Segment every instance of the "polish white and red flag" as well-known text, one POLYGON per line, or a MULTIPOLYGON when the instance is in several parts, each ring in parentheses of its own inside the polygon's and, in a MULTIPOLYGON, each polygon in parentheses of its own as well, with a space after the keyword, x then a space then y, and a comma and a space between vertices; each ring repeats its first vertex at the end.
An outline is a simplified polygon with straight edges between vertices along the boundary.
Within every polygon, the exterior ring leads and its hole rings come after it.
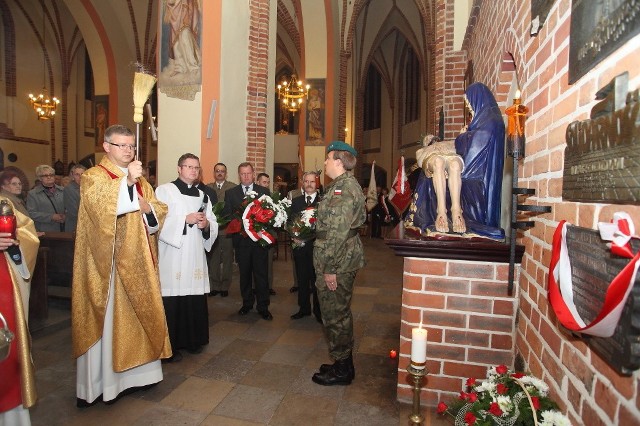
POLYGON ((566 240, 567 222, 562 220, 554 233, 552 249, 552 255, 549 268, 548 293, 549 301, 556 315, 563 326, 570 330, 599 337, 609 337, 613 335, 625 305, 627 299, 633 287, 640 264, 640 252, 634 254, 630 242, 631 238, 636 238, 634 226, 629 215, 623 212, 616 212, 612 223, 599 223, 600 237, 605 241, 610 241, 609 247, 612 255, 630 259, 628 263, 609 284, 599 313, 591 322, 585 321, 579 313, 574 298, 574 294, 571 259, 566 240))
POLYGON ((392 188, 388 197, 389 200, 400 216, 401 216, 408 207, 411 201, 412 192, 406 175, 404 157, 402 156, 399 160, 398 171, 393 183, 392 188))

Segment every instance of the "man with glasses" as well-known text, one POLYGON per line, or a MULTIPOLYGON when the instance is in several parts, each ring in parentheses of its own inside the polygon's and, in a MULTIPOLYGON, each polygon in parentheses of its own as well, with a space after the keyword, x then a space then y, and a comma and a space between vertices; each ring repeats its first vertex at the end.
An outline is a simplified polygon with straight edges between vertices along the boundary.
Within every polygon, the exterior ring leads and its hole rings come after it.
POLYGON ((73 166, 70 172, 71 182, 64 188, 64 202, 66 218, 65 227, 65 232, 75 232, 77 224, 78 212, 80 200, 80 183, 82 174, 87 170, 83 165, 78 164, 73 166))
POLYGON ((188 153, 179 157, 177 170, 178 176, 173 182, 161 185, 156 190, 157 198, 168 205, 168 213, 159 237, 159 266, 163 300, 166 315, 173 355, 167 362, 182 360, 182 355, 179 350, 184 349, 193 354, 201 353, 203 346, 209 344, 209 328, 207 298, 210 288, 205 252, 210 251, 218 233, 218 226, 213 212, 210 198, 202 191, 197 188, 200 168, 199 158, 193 154, 188 153))
MULTIPOLYGON (((240 275, 240 287, 243 303, 238 315, 245 315, 252 310, 255 301, 259 315, 266 320, 272 320, 273 316, 268 309, 270 301, 267 276, 268 268, 268 248, 263 247, 257 242, 252 241, 248 236, 238 233, 233 235, 233 242, 240 275), (255 287, 255 295, 251 288, 255 287), (255 286, 252 285, 255 279, 255 286)), ((239 211, 246 194, 251 191, 256 193, 258 198, 263 195, 269 195, 269 190, 254 183, 255 173, 251 163, 245 162, 238 165, 238 172, 240 184, 228 190, 225 195, 225 207, 224 212, 229 216, 239 211)))
MULTIPOLYGON (((209 276, 211 287, 210 297, 220 294, 221 297, 227 297, 231 282, 232 275, 233 255, 233 246, 231 236, 226 235, 225 227, 219 228, 219 234, 210 253, 208 260, 209 276)), ((206 185, 213 189, 217 196, 217 200, 224 202, 226 191, 236 186, 236 184, 227 180, 227 166, 223 163, 217 163, 214 167, 214 175, 215 181, 206 185)))
POLYGON ((50 165, 38 165, 35 172, 41 182, 29 192, 27 198, 27 208, 29 215, 35 223, 36 230, 40 232, 61 232, 65 230, 65 220, 63 192, 64 188, 55 184, 55 171, 50 165))
POLYGON ((134 134, 123 125, 113 125, 106 130, 103 146, 106 154, 99 165, 88 170, 82 176, 80 204, 76 237, 72 292, 72 331, 74 356, 77 360, 77 407, 86 407, 99 400, 114 401, 122 392, 155 384, 163 379, 160 359, 171 357, 171 350, 160 289, 157 266, 157 246, 155 235, 164 221, 167 211, 166 205, 157 200, 151 186, 142 176, 142 163, 134 159, 135 151, 134 134))

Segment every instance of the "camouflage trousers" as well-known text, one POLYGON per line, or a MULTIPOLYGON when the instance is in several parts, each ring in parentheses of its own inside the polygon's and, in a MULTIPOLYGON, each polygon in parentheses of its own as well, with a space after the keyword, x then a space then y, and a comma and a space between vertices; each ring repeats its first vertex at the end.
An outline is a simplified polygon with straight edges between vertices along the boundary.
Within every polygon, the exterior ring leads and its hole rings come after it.
POLYGON ((323 322, 327 336, 329 348, 329 354, 333 360, 341 360, 346 358, 351 354, 353 347, 353 319, 350 307, 353 291, 353 287, 357 271, 337 274, 337 289, 331 292, 327 287, 324 281, 324 274, 317 274, 316 285, 323 322))

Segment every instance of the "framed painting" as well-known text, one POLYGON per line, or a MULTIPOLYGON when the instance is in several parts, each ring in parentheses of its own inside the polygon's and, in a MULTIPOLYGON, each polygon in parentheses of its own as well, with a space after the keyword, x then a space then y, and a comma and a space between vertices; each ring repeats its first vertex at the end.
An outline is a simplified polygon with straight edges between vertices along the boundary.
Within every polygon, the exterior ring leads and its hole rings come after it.
POLYGON ((160 14, 159 64, 158 85, 159 90, 171 97, 186 100, 193 100, 201 85, 202 57, 201 49, 202 43, 202 0, 162 0, 160 14))
POLYGON ((308 99, 306 107, 306 132, 305 145, 319 146, 324 144, 325 128, 325 79, 309 79, 307 82, 310 86, 308 99))
POLYGON ((108 95, 95 95, 93 103, 94 125, 95 144, 96 148, 101 146, 104 140, 105 129, 109 126, 109 99, 108 95))

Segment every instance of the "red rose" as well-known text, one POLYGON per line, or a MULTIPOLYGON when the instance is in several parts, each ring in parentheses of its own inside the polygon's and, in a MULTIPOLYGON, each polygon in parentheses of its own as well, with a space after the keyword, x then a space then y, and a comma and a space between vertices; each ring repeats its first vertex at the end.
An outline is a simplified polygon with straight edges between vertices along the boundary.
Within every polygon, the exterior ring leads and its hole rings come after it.
POLYGON ((229 234, 238 233, 241 231, 242 227, 240 220, 236 218, 233 218, 229 223, 226 229, 226 233, 229 234))
POLYGON ((476 378, 468 378, 466 382, 466 386, 471 387, 476 384, 476 378))
POLYGON ((472 425, 476 422, 477 418, 476 417, 473 413, 469 412, 467 412, 464 418, 465 423, 468 425, 472 425))
POLYGON ((511 376, 517 379, 519 379, 525 376, 525 374, 521 372, 516 372, 518 373, 513 373, 511 376))
POLYGON ((438 403, 437 408, 437 413, 439 414, 443 414, 447 411, 448 407, 445 403, 441 401, 441 402, 438 403))
POLYGON ((309 219, 309 223, 312 224, 316 223, 317 219, 314 217, 313 217, 309 219))
POLYGON ((508 368, 504 365, 500 365, 496 367, 496 372, 499 374, 504 374, 508 372, 508 368))
POLYGON ((468 393, 467 396, 468 401, 472 403, 476 402, 478 398, 477 393, 473 392, 472 393, 468 393))
POLYGON ((501 383, 499 383, 496 388, 497 392, 502 395, 507 393, 508 392, 508 388, 505 384, 501 383))
POLYGON ((495 416, 500 416, 504 413, 503 412, 500 408, 498 403, 494 402, 493 401, 490 405, 489 412, 495 416))
POLYGON ((540 402, 538 397, 534 396, 531 397, 531 398, 533 406, 536 410, 539 410, 540 408, 540 402))
POLYGON ((255 214, 256 221, 260 222, 261 223, 268 223, 270 219, 274 217, 274 212, 270 210, 259 208, 259 209, 255 214))
POLYGON ((462 391, 461 390, 459 397, 459 399, 464 400, 468 399, 467 398, 467 393, 466 393, 462 391))

